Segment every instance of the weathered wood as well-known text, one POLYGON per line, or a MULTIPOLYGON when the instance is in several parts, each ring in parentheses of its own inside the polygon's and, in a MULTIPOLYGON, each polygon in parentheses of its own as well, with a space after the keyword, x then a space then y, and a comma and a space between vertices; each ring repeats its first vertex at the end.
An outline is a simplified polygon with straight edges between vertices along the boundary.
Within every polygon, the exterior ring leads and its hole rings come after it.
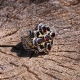
MULTIPOLYGON (((0 4, 0 80, 42 80, 80 80, 80 1, 78 0, 54 0, 44 1, 40 3, 36 4, 35 2, 31 2, 29 5, 27 0, 0 0, 3 1, 1 6, 0 4), (54 40, 54 45, 52 49, 49 53, 50 54, 39 53, 41 54, 32 54, 32 52, 29 52, 25 51, 21 43, 21 36, 25 33, 27 36, 27 30, 35 28, 35 26, 40 22, 42 22, 47 24, 51 29, 55 30, 56 34, 56 36, 54 40)), ((1 5, 1 1, 0 3, 1 5)))

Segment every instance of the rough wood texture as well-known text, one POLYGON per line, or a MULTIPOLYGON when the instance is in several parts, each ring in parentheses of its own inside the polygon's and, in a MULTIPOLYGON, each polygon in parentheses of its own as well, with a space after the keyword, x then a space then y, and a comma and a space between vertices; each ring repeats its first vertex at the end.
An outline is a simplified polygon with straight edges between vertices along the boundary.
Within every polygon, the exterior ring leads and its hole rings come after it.
POLYGON ((80 0, 50 0, 38 2, 38 0, 32 0, 32 2, 29 1, 31 0, 0 0, 0 80, 80 80, 80 0), (21 41, 20 38, 21 36, 27 34, 26 31, 35 27, 35 25, 39 23, 39 22, 43 22, 50 26, 52 30, 53 29, 54 29, 56 33, 56 36, 54 40, 54 45, 52 49, 48 55, 43 54, 43 53, 38 55, 27 52, 24 50, 20 42, 21 41))

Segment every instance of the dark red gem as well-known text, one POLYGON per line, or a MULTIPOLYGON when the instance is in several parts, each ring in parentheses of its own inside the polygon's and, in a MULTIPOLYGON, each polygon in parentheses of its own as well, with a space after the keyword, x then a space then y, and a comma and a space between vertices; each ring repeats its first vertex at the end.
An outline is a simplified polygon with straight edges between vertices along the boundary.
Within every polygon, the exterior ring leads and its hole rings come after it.
POLYGON ((51 34, 51 37, 55 37, 55 33, 53 31, 51 34))
POLYGON ((45 41, 49 41, 49 36, 48 35, 44 37, 45 41))
POLYGON ((41 44, 42 43, 42 39, 40 37, 37 41, 38 44, 41 44))
POLYGON ((45 26, 42 28, 43 32, 46 32, 46 27, 45 26))
POLYGON ((49 43, 47 46, 48 50, 51 50, 51 45, 49 43))

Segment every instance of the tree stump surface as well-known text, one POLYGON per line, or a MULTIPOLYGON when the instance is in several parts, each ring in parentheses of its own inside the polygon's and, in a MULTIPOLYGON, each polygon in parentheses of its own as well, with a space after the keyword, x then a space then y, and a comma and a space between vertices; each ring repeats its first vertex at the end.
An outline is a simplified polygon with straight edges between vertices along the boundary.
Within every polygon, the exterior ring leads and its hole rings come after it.
POLYGON ((0 3, 0 80, 80 80, 80 0, 44 0, 40 2, 40 0, 31 0, 1 0, 0 3), (23 35, 27 35, 27 31, 30 29, 32 29, 40 22, 42 22, 48 25, 51 29, 55 30, 56 36, 54 39, 54 44, 49 54, 42 54, 44 53, 37 54, 33 54, 24 50, 22 45, 21 42, 21 36, 23 35))

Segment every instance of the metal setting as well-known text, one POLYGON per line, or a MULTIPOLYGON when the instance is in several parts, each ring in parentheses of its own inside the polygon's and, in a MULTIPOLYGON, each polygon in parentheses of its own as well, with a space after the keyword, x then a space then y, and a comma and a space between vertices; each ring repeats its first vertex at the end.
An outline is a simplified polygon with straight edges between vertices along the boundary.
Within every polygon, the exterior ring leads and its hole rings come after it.
POLYGON ((45 25, 46 24, 41 23, 39 24, 38 24, 34 30, 29 30, 28 34, 29 33, 27 36, 22 36, 21 39, 24 49, 31 51, 34 51, 37 55, 39 52, 43 52, 48 53, 50 51, 53 44, 53 40, 55 36, 55 32, 53 30, 49 30, 51 29, 45 25))

